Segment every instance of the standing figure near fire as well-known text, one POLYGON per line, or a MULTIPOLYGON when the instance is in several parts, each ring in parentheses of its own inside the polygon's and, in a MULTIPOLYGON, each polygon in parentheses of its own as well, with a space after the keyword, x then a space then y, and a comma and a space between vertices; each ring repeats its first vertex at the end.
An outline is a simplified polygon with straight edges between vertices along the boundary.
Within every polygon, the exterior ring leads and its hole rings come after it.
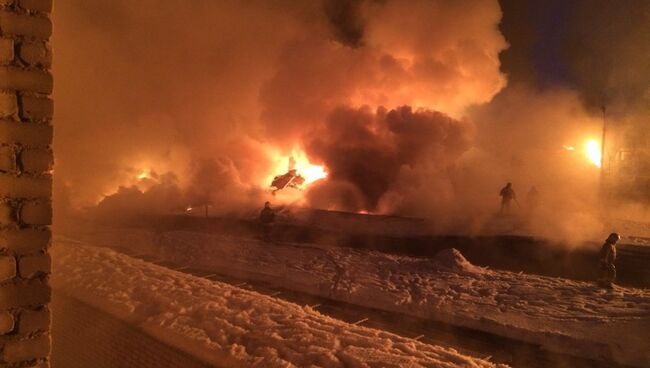
POLYGON ((611 233, 606 240, 601 249, 600 254, 600 276, 597 283, 602 287, 609 288, 613 288, 613 283, 616 277, 616 269, 614 264, 616 257, 616 243, 620 240, 620 236, 616 233, 611 233))
POLYGON ((500 190, 500 196, 502 197, 500 214, 501 213, 509 213, 510 211, 510 207, 511 201, 515 200, 516 202, 516 195, 514 191, 510 182, 508 182, 506 186, 500 190))
POLYGON ((266 201, 264 207, 261 211, 259 217, 262 233, 262 239, 266 242, 271 242, 270 234, 271 236, 272 225, 275 219, 275 214, 274 210, 270 207, 270 202, 266 201))

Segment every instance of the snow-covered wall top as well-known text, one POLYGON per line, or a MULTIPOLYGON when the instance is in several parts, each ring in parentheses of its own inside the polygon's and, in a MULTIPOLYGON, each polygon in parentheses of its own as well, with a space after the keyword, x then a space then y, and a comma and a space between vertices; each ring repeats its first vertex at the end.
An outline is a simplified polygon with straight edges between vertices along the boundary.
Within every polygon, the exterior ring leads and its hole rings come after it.
POLYGON ((433 259, 407 257, 366 250, 290 243, 268 244, 258 240, 184 231, 156 232, 123 230, 90 233, 86 237, 90 243, 124 249, 173 261, 179 265, 271 283, 281 287, 372 308, 416 316, 474 329, 543 346, 547 350, 582 357, 647 367, 650 363, 650 341, 647 333, 650 329, 650 290, 618 287, 612 291, 601 290, 592 283, 521 273, 493 270, 471 265, 459 252, 445 251, 433 259))
POLYGON ((57 244, 52 250, 54 257, 54 288, 142 328, 149 333, 200 358, 207 363, 223 367, 250 366, 267 367, 391 367, 496 367, 491 362, 462 355, 451 349, 430 345, 381 331, 348 324, 322 315, 312 309, 221 283, 199 278, 134 259, 107 249, 77 245, 57 244))

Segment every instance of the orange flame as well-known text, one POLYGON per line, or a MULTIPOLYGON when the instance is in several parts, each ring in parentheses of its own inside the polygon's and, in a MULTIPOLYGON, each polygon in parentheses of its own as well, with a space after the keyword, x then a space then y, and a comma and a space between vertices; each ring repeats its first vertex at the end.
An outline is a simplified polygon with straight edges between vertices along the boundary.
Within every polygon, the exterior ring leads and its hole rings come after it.
POLYGON ((295 169, 297 174, 303 177, 305 180, 303 185, 308 185, 319 180, 326 178, 328 174, 324 166, 311 163, 305 152, 299 148, 293 148, 290 156, 284 156, 278 151, 273 150, 270 153, 273 162, 271 172, 264 178, 264 186, 268 187, 273 180, 275 176, 283 174, 291 169, 295 169))
POLYGON ((151 171, 147 169, 145 169, 140 172, 137 177, 140 180, 147 179, 151 177, 151 171))
POLYGON ((602 161, 602 157, 600 147, 600 145, 598 141, 594 139, 589 139, 585 144, 585 154, 589 161, 597 167, 601 169, 602 161))
MULTIPOLYGON (((594 139, 587 139, 584 144, 583 150, 582 152, 589 163, 601 169, 602 163, 602 157, 600 145, 598 140, 594 139)), ((575 152, 576 150, 575 146, 565 144, 562 148, 566 151, 575 152)))
POLYGON ((324 166, 311 164, 304 151, 295 149, 292 152, 292 156, 295 161, 294 169, 305 179, 305 184, 309 184, 314 182, 318 180, 326 178, 328 174, 325 170, 324 166))

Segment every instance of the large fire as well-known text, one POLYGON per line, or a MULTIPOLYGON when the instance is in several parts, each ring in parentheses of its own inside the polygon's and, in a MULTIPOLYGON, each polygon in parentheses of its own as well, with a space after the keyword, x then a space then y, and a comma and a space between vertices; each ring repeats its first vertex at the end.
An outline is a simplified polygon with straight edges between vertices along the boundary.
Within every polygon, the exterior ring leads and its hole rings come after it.
POLYGON ((585 144, 585 154, 589 161, 596 166, 600 168, 602 164, 602 157, 600 147, 600 145, 598 141, 594 139, 589 139, 585 144))
POLYGON ((325 170, 324 166, 311 164, 303 150, 292 150, 292 157, 294 161, 294 168, 305 180, 304 184, 309 184, 321 179, 327 178, 327 173, 325 170))
MULTIPOLYGON (((601 168, 602 162, 602 158, 600 145, 597 139, 589 139, 585 141, 583 153, 588 162, 596 167, 601 168)), ((563 147, 564 151, 575 152, 576 150, 575 146, 565 144, 563 147)))
POLYGON ((278 190, 284 188, 285 186, 280 187, 274 184, 277 182, 287 182, 288 186, 296 188, 301 188, 314 182, 323 179, 327 177, 327 173, 324 166, 311 163, 306 154, 302 149, 294 148, 291 152, 290 156, 284 156, 278 152, 273 152, 273 166, 270 175, 265 178, 264 183, 265 186, 274 186, 278 190))

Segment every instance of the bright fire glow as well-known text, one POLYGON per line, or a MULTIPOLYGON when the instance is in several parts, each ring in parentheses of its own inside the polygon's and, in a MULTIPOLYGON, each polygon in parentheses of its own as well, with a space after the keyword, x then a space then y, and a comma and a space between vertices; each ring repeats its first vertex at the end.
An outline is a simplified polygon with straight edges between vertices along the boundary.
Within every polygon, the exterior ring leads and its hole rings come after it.
POLYGON ((563 148, 568 151, 574 151, 575 149, 575 147, 568 145, 563 145, 563 148))
POLYGON ((274 150, 270 152, 273 158, 273 163, 271 171, 264 181, 264 185, 267 186, 272 182, 275 176, 284 174, 291 169, 295 169, 297 174, 304 178, 304 185, 307 185, 324 178, 328 175, 324 166, 312 164, 304 151, 298 148, 294 148, 289 156, 285 156, 274 150), (293 157, 293 164, 291 163, 293 157))
POLYGON ((143 170, 138 174, 137 178, 140 180, 146 179, 150 178, 151 175, 149 170, 143 170))
POLYGON ((302 176, 305 180, 305 184, 309 184, 318 180, 326 178, 328 174, 323 166, 318 165, 314 165, 310 163, 304 151, 294 149, 292 152, 292 156, 295 160, 295 164, 294 169, 296 169, 297 173, 302 176))
POLYGON ((602 163, 602 158, 601 153, 600 146, 597 140, 591 139, 585 143, 585 153, 590 162, 596 166, 600 168, 602 163))

